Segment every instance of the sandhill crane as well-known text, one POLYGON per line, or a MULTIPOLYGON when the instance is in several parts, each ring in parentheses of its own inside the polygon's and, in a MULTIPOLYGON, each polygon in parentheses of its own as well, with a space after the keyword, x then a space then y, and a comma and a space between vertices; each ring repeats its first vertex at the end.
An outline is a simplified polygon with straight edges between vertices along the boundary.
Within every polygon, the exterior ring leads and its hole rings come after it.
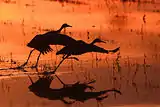
POLYGON ((94 52, 107 53, 108 55, 109 52, 113 52, 114 53, 118 51, 119 49, 119 47, 113 50, 106 50, 102 48, 95 45, 94 44, 98 42, 102 42, 105 43, 105 42, 97 38, 98 39, 96 39, 92 42, 90 44, 83 42, 85 41, 79 40, 73 45, 67 46, 66 46, 57 52, 56 55, 62 54, 69 55, 69 56, 72 55, 79 55, 89 52, 94 52))
MULTIPOLYGON (((64 47, 55 54, 57 55, 61 54, 65 55, 61 58, 63 58, 55 69, 55 70, 51 72, 54 73, 55 73, 57 69, 63 61, 67 58, 69 58, 69 56, 74 55, 79 55, 89 52, 96 52, 103 53, 107 53, 107 54, 111 52, 111 53, 115 53, 115 52, 119 51, 120 47, 117 48, 112 50, 107 50, 102 48, 95 45, 94 44, 98 42, 101 42, 106 43, 98 38, 97 38, 94 40, 89 44, 81 40, 77 40, 77 42, 76 42, 71 45, 66 46, 64 47)), ((77 58, 73 57, 71 58, 73 58, 77 60, 78 60, 77 58)))
POLYGON ((59 30, 55 31, 50 31, 46 33, 42 34, 39 34, 34 37, 27 45, 28 47, 33 48, 34 48, 34 49, 30 51, 29 55, 25 63, 20 66, 20 67, 24 67, 28 62, 29 59, 31 55, 34 50, 38 50, 40 53, 37 58, 36 65, 33 67, 37 67, 38 63, 41 53, 43 54, 47 54, 48 52, 52 51, 52 47, 51 49, 50 45, 63 45, 67 46, 67 45, 72 43, 77 41, 72 38, 64 34, 60 34, 61 30, 64 28, 69 27, 73 27, 69 25, 65 23, 66 24, 63 24, 59 30))

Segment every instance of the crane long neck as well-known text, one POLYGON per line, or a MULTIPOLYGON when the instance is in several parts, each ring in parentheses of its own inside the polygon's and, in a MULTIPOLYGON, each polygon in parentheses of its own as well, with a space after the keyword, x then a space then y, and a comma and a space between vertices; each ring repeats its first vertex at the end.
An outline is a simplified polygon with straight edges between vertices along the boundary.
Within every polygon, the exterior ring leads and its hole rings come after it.
POLYGON ((63 28, 63 26, 62 26, 56 31, 60 33, 63 28))
POLYGON ((93 45, 97 42, 94 40, 89 44, 93 45))

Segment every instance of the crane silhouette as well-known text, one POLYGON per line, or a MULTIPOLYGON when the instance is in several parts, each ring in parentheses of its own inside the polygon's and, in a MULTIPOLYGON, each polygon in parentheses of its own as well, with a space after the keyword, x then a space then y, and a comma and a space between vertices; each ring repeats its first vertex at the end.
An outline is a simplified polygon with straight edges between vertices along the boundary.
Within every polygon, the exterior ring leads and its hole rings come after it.
POLYGON ((52 45, 62 45, 66 46, 74 42, 75 42, 77 41, 67 35, 63 34, 60 34, 61 30, 64 28, 69 27, 73 27, 65 23, 56 31, 50 31, 46 33, 42 34, 39 34, 34 37, 27 45, 28 47, 33 48, 35 48, 31 50, 25 63, 20 66, 21 68, 25 66, 28 62, 31 55, 34 50, 38 50, 40 52, 37 58, 37 60, 35 66, 32 67, 37 67, 39 59, 41 54, 44 54, 42 55, 49 53, 47 52, 51 52, 53 49, 49 46, 52 45))
POLYGON ((106 93, 113 92, 117 93, 121 95, 121 92, 119 90, 115 89, 104 90, 95 92, 91 92, 93 91, 91 90, 95 88, 94 87, 89 85, 90 84, 95 82, 96 81, 92 81, 85 83, 83 83, 77 82, 73 84, 66 85, 67 87, 58 88, 56 89, 50 88, 50 85, 53 79, 51 76, 45 76, 40 78, 35 82, 34 83, 29 75, 28 76, 32 83, 29 87, 28 87, 30 91, 34 93, 35 95, 39 97, 48 99, 49 100, 60 100, 66 104, 72 104, 76 102, 74 101, 78 101, 82 102, 86 101, 90 99, 97 99, 95 100, 100 101, 108 97, 108 94, 106 93), (86 93, 86 89, 90 89, 91 91, 87 91, 86 93), (65 100, 65 98, 69 98, 69 101, 65 100), (70 101, 71 100, 73 101, 70 101))
POLYGON ((115 52, 119 51, 120 47, 117 48, 112 50, 107 50, 102 48, 95 45, 94 44, 99 42, 100 44, 100 42, 105 43, 105 41, 100 40, 102 39, 97 38, 90 43, 89 44, 81 40, 77 40, 76 42, 72 43, 72 45, 68 45, 64 47, 55 54, 58 55, 63 54, 62 60, 60 62, 57 66, 54 71, 51 72, 54 74, 60 65, 60 63, 61 65, 63 61, 68 58, 69 59, 71 58, 77 60, 79 59, 75 57, 69 57, 72 55, 81 55, 88 52, 93 52, 108 53, 106 54, 111 53, 117 53, 115 52))
POLYGON ((114 53, 118 51, 120 47, 117 48, 113 50, 106 50, 102 48, 95 45, 93 44, 100 42, 106 43, 98 38, 97 38, 94 40, 89 44, 81 40, 78 40, 75 44, 71 46, 70 44, 70 46, 66 46, 57 52, 56 55, 63 54, 70 56, 73 55, 79 55, 89 52, 96 52, 105 53, 109 54, 107 53, 112 52, 114 53))

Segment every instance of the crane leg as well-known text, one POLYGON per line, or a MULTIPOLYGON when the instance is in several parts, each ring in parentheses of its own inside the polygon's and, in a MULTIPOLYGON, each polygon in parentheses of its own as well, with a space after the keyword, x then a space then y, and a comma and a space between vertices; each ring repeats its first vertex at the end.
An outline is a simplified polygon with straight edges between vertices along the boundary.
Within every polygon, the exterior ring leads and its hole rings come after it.
MULTIPOLYGON (((69 57, 71 55, 65 55, 61 58, 63 58, 57 66, 54 71, 51 72, 51 74, 54 74, 59 67, 65 59, 69 57)), ((64 82, 55 74, 56 77, 61 83, 62 84, 64 85, 62 86, 66 86, 64 82)), ((40 56, 40 55, 39 54, 39 56, 40 56)), ((38 59, 38 58, 37 57, 37 59, 38 59)))
POLYGON ((69 57, 69 55, 65 55, 61 58, 63 58, 57 66, 53 72, 52 70, 52 74, 54 74, 59 67, 65 59, 69 57))
POLYGON ((120 50, 120 47, 116 48, 112 50, 108 50, 110 51, 108 52, 115 53, 120 50))
POLYGON ((66 85, 55 73, 56 78, 61 82, 61 85, 62 83, 65 88, 66 85))
POLYGON ((34 83, 31 77, 28 75, 29 78, 32 84, 34 83))
MULTIPOLYGON (((65 59, 69 57, 69 55, 65 55, 61 58, 63 58, 55 69, 56 70, 52 71, 52 74, 54 74, 59 67, 65 59)), ((62 83, 65 88, 66 85, 55 73, 56 78, 61 82, 61 85, 62 83)))
POLYGON ((40 52, 37 58, 35 66, 32 67, 37 68, 38 64, 41 54, 41 52, 40 52))
POLYGON ((35 49, 34 49, 32 50, 31 50, 25 63, 20 66, 21 67, 23 67, 27 64, 32 53, 35 49))

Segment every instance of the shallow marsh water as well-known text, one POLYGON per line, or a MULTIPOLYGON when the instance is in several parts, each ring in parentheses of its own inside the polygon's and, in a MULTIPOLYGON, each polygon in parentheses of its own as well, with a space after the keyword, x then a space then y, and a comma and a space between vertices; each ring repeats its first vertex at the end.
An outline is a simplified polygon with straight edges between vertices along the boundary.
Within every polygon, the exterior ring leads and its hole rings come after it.
MULTIPOLYGON (((96 44, 107 49, 111 49, 120 46, 121 48, 119 56, 119 60, 120 68, 115 60, 118 58, 118 53, 108 55, 96 53, 88 53, 77 57, 81 60, 79 62, 71 60, 66 60, 60 67, 57 72, 60 78, 66 83, 73 83, 79 80, 82 81, 86 81, 92 79, 96 79, 96 83, 94 85, 97 91, 108 89, 115 87, 122 91, 122 95, 117 95, 110 93, 109 97, 105 99, 101 102, 100 106, 108 107, 156 107, 160 106, 160 78, 159 80, 160 50, 160 2, 156 0, 155 3, 143 2, 139 4, 137 3, 121 3, 120 1, 102 0, 96 0, 93 2, 89 0, 84 1, 87 5, 80 5, 65 3, 63 5, 58 2, 43 0, 18 0, 7 3, 3 0, 0 1, 0 63, 1 68, 13 67, 23 62, 27 57, 30 50, 26 45, 36 34, 47 32, 44 29, 57 29, 65 22, 73 26, 72 28, 67 29, 66 33, 76 39, 82 39, 89 43, 98 36, 107 42, 107 44, 96 44), (15 64, 11 64, 11 59, 17 63, 15 64)), ((8 75, 6 76, 1 76, 0 85, 0 93, 1 107, 47 107, 56 106, 61 107, 68 106, 58 100, 49 100, 35 96, 33 93, 29 92, 28 87, 31 83, 26 74, 19 70, 5 70, 0 72, 1 75, 8 75)), ((40 73, 41 72, 52 69, 60 60, 62 56, 55 56, 56 49, 53 45, 54 52, 48 54, 41 57, 39 68, 40 73)), ((94 107, 98 106, 97 102, 94 98, 93 100, 89 100, 83 103, 78 102, 69 106, 82 106, 86 107, 90 106, 94 107)), ((54 79, 51 86, 53 88, 58 88, 62 86, 57 79, 54 79)), ((34 63, 37 53, 36 51, 31 59, 30 65, 34 63)), ((33 69, 26 69, 30 74, 37 71, 33 69)), ((32 78, 36 81, 38 78, 35 74, 32 78)), ((58 46, 58 51, 62 46, 58 46)))

